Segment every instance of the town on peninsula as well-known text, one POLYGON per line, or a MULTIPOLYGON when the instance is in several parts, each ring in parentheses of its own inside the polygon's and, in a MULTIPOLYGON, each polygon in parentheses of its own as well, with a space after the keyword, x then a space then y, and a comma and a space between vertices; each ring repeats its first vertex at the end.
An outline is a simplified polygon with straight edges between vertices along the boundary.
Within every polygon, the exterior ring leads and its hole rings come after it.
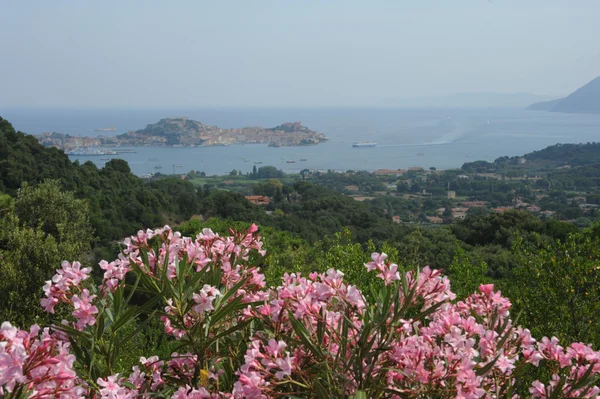
POLYGON ((164 146, 179 147, 212 146, 240 144, 267 144, 274 147, 285 146, 300 146, 317 144, 328 140, 325 135, 309 129, 298 122, 284 123, 273 128, 249 127, 227 129, 204 124, 186 117, 168 117, 160 120, 156 123, 147 125, 144 129, 137 130, 114 136, 83 137, 60 133, 44 133, 37 136, 41 144, 50 147, 56 147, 69 152, 84 148, 136 146, 164 146))

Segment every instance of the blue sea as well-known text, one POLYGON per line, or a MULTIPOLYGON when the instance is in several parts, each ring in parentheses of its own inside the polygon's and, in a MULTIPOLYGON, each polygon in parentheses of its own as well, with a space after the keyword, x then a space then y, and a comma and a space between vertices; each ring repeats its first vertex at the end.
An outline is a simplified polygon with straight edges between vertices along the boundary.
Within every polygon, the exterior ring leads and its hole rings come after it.
MULTIPOLYGON (((227 173, 234 169, 249 173, 254 166, 272 165, 287 172, 298 172, 303 169, 336 170, 366 170, 406 168, 416 166, 444 169, 460 167, 463 163, 478 160, 492 161, 498 157, 519 155, 559 143, 574 143, 598 141, 600 137, 600 115, 564 114, 513 109, 250 109, 218 109, 111 110, 67 109, 56 110, 16 109, 0 109, 0 115, 11 122, 17 129, 27 133, 57 132, 83 136, 114 135, 143 128, 147 125, 169 116, 187 116, 202 123, 227 128, 250 126, 272 127, 285 122, 301 121, 304 125, 329 136, 328 142, 313 146, 272 148, 265 145, 236 145, 225 147, 167 148, 146 147, 135 148, 136 152, 117 156, 128 161, 133 172, 139 175, 157 172, 168 173, 185 173, 191 170, 203 171, 209 175, 227 173), (360 141, 374 141, 378 146, 370 148, 353 148, 352 144, 360 141), (93 129, 116 126, 117 132, 98 133, 93 129)), ((90 160, 101 166, 106 162, 97 157, 72 156, 82 162, 90 160)))

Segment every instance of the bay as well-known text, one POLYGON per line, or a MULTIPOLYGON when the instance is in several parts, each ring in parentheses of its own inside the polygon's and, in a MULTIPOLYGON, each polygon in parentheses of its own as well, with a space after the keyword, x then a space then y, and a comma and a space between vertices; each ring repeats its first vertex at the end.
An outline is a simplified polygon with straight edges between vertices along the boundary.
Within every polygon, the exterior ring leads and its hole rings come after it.
MULTIPOLYGON (((565 114, 508 109, 361 109, 248 109, 216 108, 212 109, 117 110, 85 109, 38 110, 34 109, 0 109, 0 115, 11 122, 19 130, 33 134, 53 131, 84 136, 113 135, 139 129, 164 117, 184 115, 206 124, 227 128, 250 126, 272 127, 285 122, 301 121, 305 126, 326 134, 330 138, 328 142, 312 146, 271 148, 266 145, 235 145, 224 147, 173 148, 167 147, 137 147, 134 153, 121 154, 117 157, 126 160, 135 174, 142 175, 158 172, 165 173, 185 173, 191 170, 203 171, 209 175, 227 173, 234 169, 244 172, 252 172, 253 166, 271 165, 290 173, 297 173, 303 169, 332 170, 366 170, 407 168, 417 166, 444 169, 460 167, 463 163, 478 160, 492 161, 498 157, 519 155, 559 143, 573 143, 598 141, 600 134, 600 115, 565 114), (360 141, 372 141, 378 143, 377 147, 353 149, 352 144, 360 141), (95 132, 94 129, 115 126, 116 132, 95 132)), ((72 160, 91 161, 101 167, 109 156, 93 157, 71 156, 72 160)))

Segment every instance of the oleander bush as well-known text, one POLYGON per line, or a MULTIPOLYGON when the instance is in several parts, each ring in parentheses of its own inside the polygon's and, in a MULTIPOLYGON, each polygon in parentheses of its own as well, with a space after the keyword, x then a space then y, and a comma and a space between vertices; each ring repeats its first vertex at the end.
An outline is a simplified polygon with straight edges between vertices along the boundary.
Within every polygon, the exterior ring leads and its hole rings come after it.
POLYGON ((563 344, 555 338, 536 339, 511 316, 511 302, 491 285, 483 285, 464 300, 457 300, 447 277, 430 268, 403 273, 382 253, 374 253, 364 269, 381 282, 368 285, 369 293, 345 282, 343 273, 334 269, 306 275, 285 273, 279 286, 269 288, 258 265, 265 253, 256 225, 249 228, 224 237, 206 229, 192 239, 166 228, 141 232, 125 241, 125 249, 113 262, 100 261, 104 279, 98 287, 92 283, 90 268, 66 261, 44 287, 43 310, 59 317, 50 325, 22 330, 5 321, 0 329, 0 396, 8 398, 235 398, 562 398, 597 397, 599 392, 600 354, 584 343, 563 344), (141 335, 160 320, 163 329, 164 345, 173 351, 149 353, 130 368, 124 360, 141 335))

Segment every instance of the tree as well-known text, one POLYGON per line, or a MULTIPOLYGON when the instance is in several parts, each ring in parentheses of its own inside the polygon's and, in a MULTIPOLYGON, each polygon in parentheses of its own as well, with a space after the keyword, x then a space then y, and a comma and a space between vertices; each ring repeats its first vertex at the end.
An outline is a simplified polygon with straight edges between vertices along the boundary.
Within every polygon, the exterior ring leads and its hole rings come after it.
POLYGON ((600 327, 597 322, 600 317, 600 271, 597 266, 600 261, 600 241, 587 233, 571 234, 564 243, 543 244, 532 248, 525 245, 520 238, 515 244, 515 251, 518 256, 518 266, 514 272, 513 284, 507 285, 508 293, 518 307, 523 310, 524 322, 531 328, 533 335, 554 335, 562 339, 568 339, 593 343, 597 347, 600 343, 600 327))
POLYGON ((265 166, 258 168, 257 174, 257 178, 263 179, 274 178, 281 178, 285 176, 285 173, 280 170, 279 170, 272 166, 265 166))
POLYGON ((59 243, 70 242, 81 246, 82 250, 87 250, 93 234, 88 217, 89 209, 86 201, 75 199, 73 193, 62 191, 59 182, 55 180, 48 180, 36 186, 25 186, 19 190, 15 203, 15 215, 24 226, 34 229, 39 227, 45 234, 53 236, 59 243))
POLYGON ((56 268, 65 260, 82 259, 90 249, 93 236, 88 217, 88 208, 85 201, 76 199, 72 193, 61 191, 57 181, 47 181, 37 186, 26 186, 19 190, 13 211, 0 220, 0 301, 0 318, 11 319, 22 325, 44 315, 39 305, 42 294, 41 288, 51 276, 56 268))
POLYGON ((472 207, 467 210, 466 214, 469 216, 475 216, 473 217, 481 216, 485 216, 489 215, 490 211, 488 208, 484 207, 472 207))

